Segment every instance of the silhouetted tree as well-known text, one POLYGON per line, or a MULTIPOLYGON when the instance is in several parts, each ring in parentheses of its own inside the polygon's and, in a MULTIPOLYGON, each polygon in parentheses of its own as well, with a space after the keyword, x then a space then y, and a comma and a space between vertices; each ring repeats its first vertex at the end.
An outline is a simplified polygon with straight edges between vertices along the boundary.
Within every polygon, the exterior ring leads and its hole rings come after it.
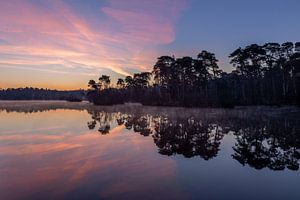
POLYGON ((109 86, 111 82, 110 77, 106 75, 102 75, 99 79, 99 84, 101 89, 108 89, 109 86))
POLYGON ((202 64, 206 71, 206 74, 208 74, 208 71, 211 70, 214 78, 218 77, 221 73, 221 69, 220 71, 219 67, 217 63, 219 61, 216 58, 214 53, 211 53, 207 51, 201 51, 203 52, 199 53, 197 57, 198 59, 202 64))
POLYGON ((124 80, 119 78, 117 82, 117 85, 118 89, 124 89, 125 87, 125 81, 124 80))
POLYGON ((28 87, 24 88, 11 88, 0 90, 0 99, 3 100, 57 100, 78 101, 82 101, 84 98, 85 100, 86 92, 87 91, 81 90, 61 91, 57 90, 43 89, 37 88, 28 87))
POLYGON ((153 67, 152 72, 141 72, 118 80, 117 84, 117 89, 109 87, 110 83, 110 76, 102 75, 97 83, 91 80, 88 85, 93 89, 88 92, 89 99, 96 104, 106 104, 104 105, 126 102, 137 102, 147 105, 176 106, 211 106, 232 107, 236 105, 267 105, 300 104, 299 85, 300 69, 299 71, 300 43, 286 42, 282 44, 274 43, 267 43, 263 45, 253 44, 237 49, 229 55, 230 61, 233 65, 234 69, 231 73, 226 73, 219 69, 218 64, 218 60, 214 53, 203 50, 198 54, 196 59, 188 56, 180 58, 176 58, 173 56, 163 56, 159 57, 153 67))

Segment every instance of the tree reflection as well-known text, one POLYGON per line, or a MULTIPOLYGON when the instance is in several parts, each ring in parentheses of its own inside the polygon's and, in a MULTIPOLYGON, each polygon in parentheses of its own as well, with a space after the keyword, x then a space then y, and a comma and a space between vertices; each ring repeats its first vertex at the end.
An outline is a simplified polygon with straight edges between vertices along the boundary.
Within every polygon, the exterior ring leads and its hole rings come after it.
POLYGON ((202 121, 197 121, 192 118, 185 120, 179 120, 171 121, 166 118, 161 118, 155 121, 155 132, 153 136, 155 144, 159 147, 159 153, 166 155, 181 154, 185 157, 189 158, 195 156, 199 156, 206 160, 208 160, 216 156, 219 150, 220 142, 224 135, 219 127, 215 125, 206 123, 202 121))
POLYGON ((233 158, 240 162, 243 165, 247 164, 252 167, 259 169, 265 168, 267 167, 273 170, 283 170, 287 168, 291 170, 299 170, 300 148, 300 140, 299 129, 291 123, 287 123, 287 121, 273 120, 272 123, 266 124, 260 124, 253 125, 249 127, 239 131, 236 135, 236 143, 233 148, 235 152, 233 158))
POLYGON ((150 125, 151 124, 150 119, 151 121, 151 117, 147 116, 139 116, 141 117, 133 116, 127 116, 125 119, 125 127, 130 130, 131 129, 133 129, 133 131, 138 133, 144 136, 148 136, 153 133, 152 132, 150 125))
POLYGON ((177 154, 182 155, 187 158, 198 156, 205 160, 209 160, 217 156, 220 150, 220 146, 223 139, 226 134, 231 133, 235 136, 235 143, 233 147, 234 152, 232 158, 236 160, 243 165, 247 165, 256 169, 268 168, 272 170, 282 170, 286 169, 295 170, 299 170, 300 148, 300 133, 299 124, 297 118, 290 119, 284 118, 270 118, 263 116, 253 117, 236 115, 232 116, 223 115, 212 117, 199 117, 195 116, 191 117, 175 117, 162 114, 158 115, 140 114, 113 112, 114 113, 95 111, 89 111, 92 117, 92 121, 88 122, 88 129, 95 129, 98 125, 98 129, 101 134, 109 134, 110 128, 117 126, 123 126, 127 129, 137 133, 143 136, 151 136, 160 154, 169 156, 177 154))
POLYGON ((115 113, 111 113, 95 111, 88 111, 88 113, 92 116, 92 120, 87 123, 88 128, 91 130, 95 129, 98 122, 99 125, 98 132, 102 134, 103 135, 109 134, 109 133, 111 126, 112 121, 116 120, 114 115, 116 115, 115 113))

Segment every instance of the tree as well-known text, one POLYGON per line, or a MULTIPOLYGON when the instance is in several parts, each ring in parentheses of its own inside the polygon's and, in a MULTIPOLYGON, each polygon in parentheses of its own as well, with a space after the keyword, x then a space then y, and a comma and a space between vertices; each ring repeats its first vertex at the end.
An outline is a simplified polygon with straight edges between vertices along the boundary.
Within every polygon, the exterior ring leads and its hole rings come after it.
POLYGON ((124 79, 119 78, 117 82, 117 87, 120 89, 124 89, 125 87, 125 83, 124 79))
POLYGON ((134 86, 134 81, 132 77, 130 76, 126 76, 125 79, 126 87, 129 88, 134 86))
POLYGON ((170 72, 173 69, 171 69, 174 64, 175 60, 175 58, 168 56, 161 56, 163 57, 159 57, 153 68, 154 79, 156 82, 158 84, 163 87, 168 85, 169 84, 170 72))
MULTIPOLYGON (((297 51, 291 56, 290 63, 292 67, 293 84, 295 97, 296 97, 296 102, 299 106, 300 104, 300 50, 298 53, 297 51)), ((300 47, 300 42, 299 45, 300 47)))
POLYGON ((268 69, 274 69, 272 68, 276 67, 276 63, 280 56, 279 54, 280 50, 280 44, 276 43, 267 43, 262 47, 265 49, 266 53, 266 61, 265 59, 268 69))
POLYGON ((91 80, 88 82, 88 86, 94 90, 98 90, 99 89, 99 85, 93 80, 91 80))
POLYGON ((202 65, 207 71, 211 70, 214 78, 218 77, 221 73, 221 70, 219 70, 219 67, 217 63, 219 61, 216 58, 214 53, 211 53, 207 51, 201 51, 203 52, 199 53, 197 57, 200 62, 201 60, 202 65))
POLYGON ((236 68, 236 72, 241 74, 242 75, 246 75, 247 70, 246 69, 247 64, 248 66, 248 62, 246 58, 246 54, 244 50, 240 47, 237 49, 229 55, 230 60, 231 59, 230 63, 236 68))
POLYGON ((99 78, 99 82, 100 88, 104 89, 108 89, 111 82, 110 77, 111 76, 103 75, 99 78))
POLYGON ((249 76, 256 77, 261 77, 262 73, 262 63, 264 62, 265 58, 266 52, 262 46, 255 44, 254 44, 247 46, 244 50, 244 58, 248 60, 248 62, 247 60, 248 65, 246 65, 246 71, 249 76))
POLYGON ((141 72, 143 73, 138 73, 134 74, 133 80, 135 87, 140 88, 146 88, 150 85, 149 84, 151 73, 147 72, 141 72))
POLYGON ((193 78, 194 72, 194 67, 193 69, 194 61, 191 57, 182 57, 184 58, 180 58, 176 59, 174 67, 176 68, 177 73, 179 82, 180 90, 180 100, 184 102, 185 102, 186 93, 187 93, 189 89, 193 86, 192 84, 194 81, 194 76, 193 78))

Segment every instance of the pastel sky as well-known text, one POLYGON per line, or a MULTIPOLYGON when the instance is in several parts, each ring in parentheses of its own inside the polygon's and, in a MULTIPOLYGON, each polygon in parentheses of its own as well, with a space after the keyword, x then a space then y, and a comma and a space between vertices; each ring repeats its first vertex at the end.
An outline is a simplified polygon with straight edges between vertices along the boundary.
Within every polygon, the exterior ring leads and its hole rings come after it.
POLYGON ((203 49, 214 52, 219 59, 221 68, 226 71, 232 71, 228 58, 228 54, 238 47, 253 43, 300 41, 300 0, 153 0, 0 0, 0 88, 29 86, 62 89, 72 89, 85 88, 89 79, 96 79, 102 74, 110 75, 114 79, 142 71, 150 71, 158 56, 163 55, 174 55, 178 57, 187 55, 194 56, 203 49))

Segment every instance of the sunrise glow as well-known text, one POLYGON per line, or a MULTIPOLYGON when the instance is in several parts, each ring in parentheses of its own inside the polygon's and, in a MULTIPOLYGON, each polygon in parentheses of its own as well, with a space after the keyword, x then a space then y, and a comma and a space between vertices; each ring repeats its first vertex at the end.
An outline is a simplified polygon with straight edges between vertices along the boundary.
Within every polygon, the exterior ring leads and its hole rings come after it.
POLYGON ((273 34, 272 39, 284 42, 284 38, 288 38, 292 41, 298 39, 299 27, 296 22, 297 11, 293 12, 291 9, 297 8, 295 0, 285 4, 283 2, 265 1, 256 10, 255 16, 250 16, 251 4, 247 2, 225 1, 212 2, 191 0, 129 0, 125 1, 117 0, 98 0, 82 1, 60 0, 10 0, 0 2, 0 88, 33 86, 60 89, 71 89, 86 88, 88 79, 98 77, 102 74, 107 74, 113 78, 126 76, 141 71, 150 71, 158 56, 165 55, 181 56, 186 55, 197 55, 201 50, 206 49, 216 52, 223 70, 228 71, 233 70, 228 61, 228 53, 238 46, 252 41, 263 42, 270 40, 269 35, 273 34), (275 27, 266 23, 268 19, 259 17, 263 14, 267 16, 274 9, 280 9, 282 13, 289 9, 289 14, 285 15, 285 24, 279 24, 275 27), (236 7, 240 8, 239 12, 246 14, 235 17, 236 7), (288 32, 284 31, 287 25, 293 23, 288 32), (253 29, 254 24, 260 29, 253 29), (273 9, 266 9, 271 5, 273 9))

